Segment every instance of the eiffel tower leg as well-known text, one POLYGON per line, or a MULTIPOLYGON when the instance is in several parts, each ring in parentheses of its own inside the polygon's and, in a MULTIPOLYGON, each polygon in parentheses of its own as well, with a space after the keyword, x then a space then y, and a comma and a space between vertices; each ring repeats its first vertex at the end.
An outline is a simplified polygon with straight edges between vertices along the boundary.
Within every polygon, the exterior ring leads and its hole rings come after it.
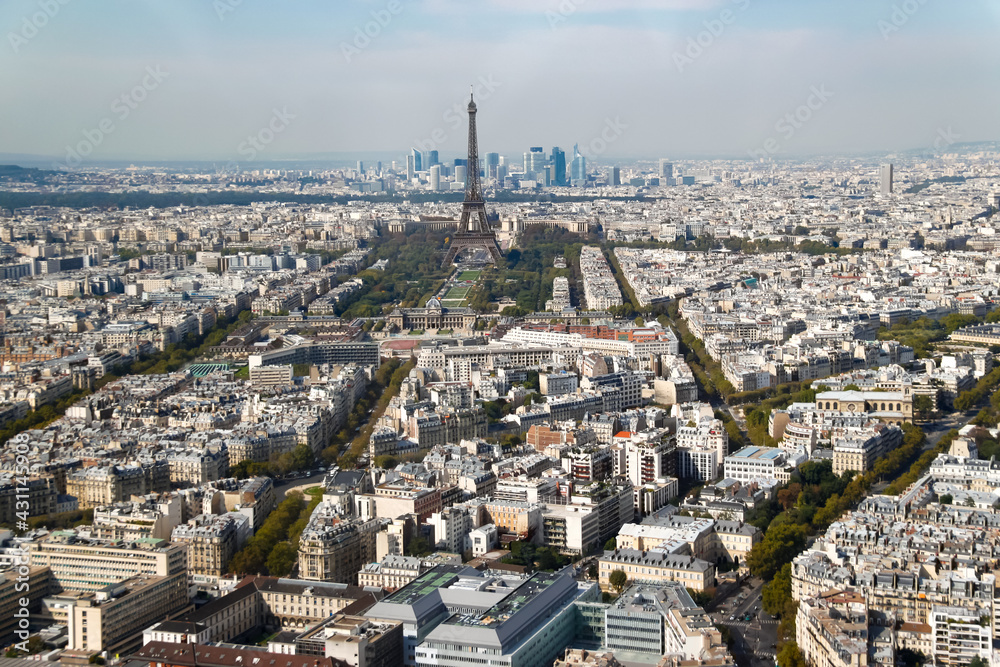
POLYGON ((442 268, 446 268, 453 264, 456 257, 461 248, 457 247, 453 243, 449 248, 447 253, 442 264, 442 268))

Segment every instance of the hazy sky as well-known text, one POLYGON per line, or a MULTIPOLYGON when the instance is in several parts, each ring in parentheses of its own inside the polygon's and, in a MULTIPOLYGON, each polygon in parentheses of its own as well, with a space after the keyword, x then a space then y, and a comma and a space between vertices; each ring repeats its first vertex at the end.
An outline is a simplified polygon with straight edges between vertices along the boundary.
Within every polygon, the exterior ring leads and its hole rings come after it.
POLYGON ((390 0, 2 0, 0 14, 4 37, 0 50, 0 153, 65 157, 67 146, 92 147, 90 159, 162 159, 265 160, 329 152, 404 151, 418 143, 451 156, 465 151, 465 117, 452 109, 465 107, 470 84, 478 84, 480 150, 517 155, 535 145, 584 146, 594 157, 724 155, 744 156, 755 150, 782 157, 819 152, 856 153, 942 146, 951 141, 997 140, 1000 103, 1000 2, 983 0, 390 0))

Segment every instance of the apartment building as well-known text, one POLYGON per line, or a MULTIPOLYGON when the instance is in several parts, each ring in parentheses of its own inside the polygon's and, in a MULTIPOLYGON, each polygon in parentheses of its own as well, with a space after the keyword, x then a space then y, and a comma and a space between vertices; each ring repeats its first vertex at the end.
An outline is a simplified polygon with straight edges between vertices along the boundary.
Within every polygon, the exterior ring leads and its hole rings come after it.
POLYGON ((315 509, 300 539, 298 556, 299 576, 305 580, 328 581, 354 584, 363 565, 376 560, 376 536, 383 521, 376 519, 363 520, 343 518, 337 507, 322 501, 315 509))
POLYGON ((230 560, 249 538, 251 533, 250 518, 236 512, 219 515, 201 515, 173 529, 171 539, 173 543, 184 545, 188 548, 188 569, 193 574, 216 577, 224 576, 227 572, 230 560))
POLYGON ((828 595, 816 598, 800 600, 796 620, 796 641, 807 662, 815 667, 866 667, 869 663, 869 628, 868 609, 864 597, 856 593, 830 591, 828 595))
POLYGON ((715 586, 715 567, 707 561, 688 555, 672 554, 660 549, 653 549, 645 551, 630 549, 616 549, 612 551, 605 551, 599 561, 599 582, 602 591, 611 591, 609 577, 616 569, 626 572, 629 582, 654 585, 667 581, 676 581, 693 590, 702 591, 715 586))
POLYGON ((47 610, 57 622, 67 622, 69 648, 90 653, 107 651, 111 654, 126 654, 142 646, 143 630, 153 623, 179 615, 192 607, 188 597, 187 576, 183 572, 168 576, 139 575, 101 589, 84 593, 66 593, 47 598, 45 602, 47 610))
POLYGON ((140 575, 166 577, 187 572, 187 550, 185 546, 151 538, 145 538, 129 542, 114 540, 90 539, 80 536, 75 530, 60 530, 27 542, 30 566, 50 567, 55 590, 92 592, 140 575))
POLYGON ((839 475, 847 471, 864 472, 871 469, 877 460, 901 445, 903 435, 901 429, 879 424, 869 429, 860 429, 832 439, 833 449, 833 473, 839 475))

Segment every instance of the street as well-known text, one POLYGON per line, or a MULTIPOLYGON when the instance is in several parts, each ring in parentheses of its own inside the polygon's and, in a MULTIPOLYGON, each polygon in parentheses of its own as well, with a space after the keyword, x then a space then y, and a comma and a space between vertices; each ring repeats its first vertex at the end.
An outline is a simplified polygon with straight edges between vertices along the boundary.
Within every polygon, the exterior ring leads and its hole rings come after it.
POLYGON ((276 502, 278 505, 284 500, 287 492, 298 487, 320 485, 327 474, 321 471, 306 477, 302 477, 295 479, 274 479, 274 483, 276 502))
POLYGON ((717 623, 729 627, 733 641, 732 652, 739 667, 771 667, 775 661, 778 621, 761 610, 761 591, 763 582, 751 580, 752 587, 744 585, 737 594, 722 604, 717 611, 712 613, 713 620, 717 623), (746 596, 741 600, 737 601, 740 595, 746 596), (750 620, 745 620, 749 614, 750 620))

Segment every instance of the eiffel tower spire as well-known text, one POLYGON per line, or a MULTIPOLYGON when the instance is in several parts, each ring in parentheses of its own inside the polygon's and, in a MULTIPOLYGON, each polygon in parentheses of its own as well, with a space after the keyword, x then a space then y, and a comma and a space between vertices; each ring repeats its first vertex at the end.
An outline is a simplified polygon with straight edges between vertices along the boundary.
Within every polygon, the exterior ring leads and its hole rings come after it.
POLYGON ((498 263, 503 257, 494 232, 489 226, 482 192, 479 165, 476 116, 477 110, 473 91, 470 95, 470 101, 468 107, 469 120, 468 161, 466 172, 466 186, 462 212, 457 231, 452 240, 444 261, 444 266, 450 265, 462 250, 470 248, 481 248, 488 252, 493 263, 498 263))

